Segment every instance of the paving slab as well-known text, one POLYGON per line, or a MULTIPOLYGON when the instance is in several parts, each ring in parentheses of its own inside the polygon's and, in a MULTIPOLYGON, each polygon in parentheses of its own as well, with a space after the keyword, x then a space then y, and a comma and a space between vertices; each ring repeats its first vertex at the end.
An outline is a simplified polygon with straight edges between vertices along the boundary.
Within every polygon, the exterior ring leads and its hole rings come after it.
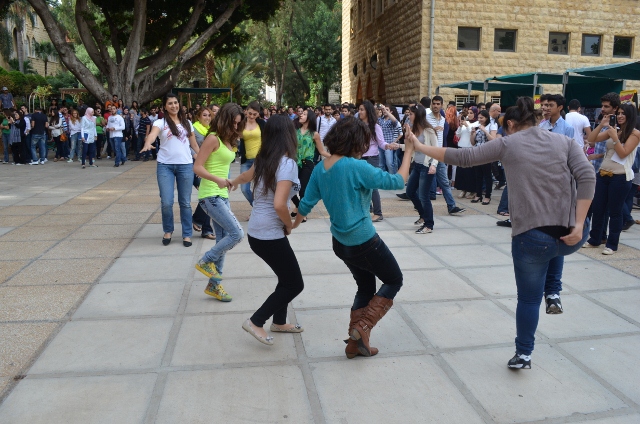
POLYGON ((161 315, 172 316, 176 314, 184 288, 185 282, 145 282, 143 283, 102 283, 93 287, 91 292, 73 316, 74 319, 85 318, 142 317, 147 316, 157 316, 161 315))
POLYGON ((0 376, 7 377, 13 377, 19 374, 25 366, 27 366, 33 357, 33 352, 37 351, 47 339, 55 330, 59 324, 55 323, 13 323, 9 324, 0 324, 0 353, 0 376))
POLYGON ((155 422, 168 424, 181 423, 203 423, 207 422, 224 423, 313 423, 313 418, 309 401, 307 397, 305 384, 300 369, 295 366, 273 366, 203 371, 173 372, 168 375, 166 385, 155 422), (218 406, 212 411, 212 399, 218 406))
POLYGON ((515 319, 490 301, 486 300, 469 300, 435 303, 403 305, 403 308, 420 329, 425 336, 435 347, 444 348, 463 347, 512 342, 515 336, 515 319))
MULTIPOLYGON (((640 331, 640 327, 632 324, 579 295, 562 295, 563 314, 557 315, 547 315, 544 310, 545 306, 541 302, 540 313, 540 319, 538 327, 538 332, 546 336, 554 338, 579 337, 622 333, 640 331)), ((503 299, 498 300, 515 312, 517 303, 516 299, 503 299)))
POLYGON ((474 289, 462 279, 450 270, 444 269, 437 269, 428 271, 414 270, 404 271, 403 274, 404 279, 402 288, 398 293, 395 299, 408 302, 423 301, 446 300, 483 297, 480 293, 474 289))
POLYGON ((66 240, 59 243, 45 254, 42 259, 60 259, 71 258, 80 259, 103 258, 116 258, 120 253, 129 243, 129 239, 124 238, 122 239, 94 240, 66 240))
POLYGON ((466 232, 460 229, 449 229, 445 228, 443 229, 437 229, 428 234, 415 234, 415 231, 407 231, 403 230, 402 232, 412 239, 416 243, 423 246, 439 246, 444 245, 446 246, 478 243, 478 240, 466 232))
POLYGON ((577 413, 585 414, 626 408, 624 403, 561 354, 547 345, 538 344, 532 354, 532 370, 512 370, 506 367, 506 363, 513 355, 513 347, 453 352, 443 354, 443 357, 473 395, 496 422, 501 423, 531 421, 562 417, 577 413))
POLYGON ((128 375, 96 376, 69 378, 27 379, 21 382, 0 407, 0 422, 7 424, 45 424, 54 423, 83 424, 90 423, 103 424, 143 422, 146 411, 153 392, 156 374, 132 374, 128 375))
POLYGON ((274 291, 277 283, 276 277, 256 279, 226 279, 222 282, 226 291, 234 298, 232 302, 221 302, 203 292, 209 280, 203 275, 198 272, 191 286, 185 312, 190 314, 195 313, 219 313, 241 311, 256 311, 274 291))
POLYGON ((635 289, 631 290, 611 291, 605 291, 597 293, 591 293, 589 296, 631 319, 636 321, 636 323, 640 323, 640 296, 640 289, 635 289))
POLYGON ((121 258, 117 259, 113 265, 102 278, 100 282, 110 282, 145 281, 168 280, 176 281, 184 280, 191 270, 194 269, 195 259, 193 262, 185 260, 186 256, 164 256, 160 257, 135 257, 121 258))
POLYGON ((401 270, 432 269, 445 267, 438 260, 423 249, 419 247, 394 247, 389 249, 394 256, 401 270))
POLYGON ((484 422, 429 355, 406 357, 346 360, 312 364, 311 367, 326 423, 352 423, 367 422, 394 423, 423 422, 480 423, 484 422), (408 388, 401 393, 399 388, 408 388))
POLYGON ((125 239, 132 238, 138 231, 141 227, 142 224, 105 225, 91 225, 87 223, 82 226, 72 233, 69 237, 70 240, 88 240, 111 239, 125 239))
POLYGON ((600 290, 616 288, 635 287, 640 287, 640 279, 615 269, 601 262, 591 260, 587 262, 564 263, 562 282, 577 290, 600 290))
POLYGON ((78 302, 82 298, 89 288, 89 285, 66 285, 62 286, 39 287, 37 291, 31 287, 23 286, 19 286, 0 287, 0 321, 24 321, 57 320, 64 318, 67 314, 78 302))
POLYGON ((640 350, 640 334, 635 336, 579 341, 559 344, 561 347, 604 380, 635 402, 640 404, 640 386, 637 379, 631 378, 628 371, 637 368, 638 351, 640 350))
MULTIPOLYGON (((292 305, 298 309, 324 307, 342 307, 351 306, 357 290, 357 286, 352 274, 343 274, 311 275, 303 275, 305 287, 301 294, 293 300, 292 305)), ((380 283, 378 280, 377 285, 379 289, 380 283)))
POLYGON ((516 296, 517 290, 513 268, 513 265, 505 265, 503 266, 495 266, 459 269, 457 271, 491 296, 500 296, 511 295, 516 296))
POLYGON ((102 321, 73 321, 66 324, 54 340, 50 343, 30 370, 31 374, 109 371, 153 368, 159 366, 164 352, 173 322, 172 318, 146 318, 141 319, 106 320, 102 321))
POLYGON ((30 262, 26 260, 10 261, 4 260, 0 262, 0 285, 6 281, 11 278, 14 274, 22 269, 26 265, 30 262))
POLYGON ((172 256, 185 255, 192 256, 196 253, 193 248, 185 248, 182 243, 182 239, 176 239, 175 242, 165 247, 159 240, 152 238, 133 239, 131 242, 120 255, 120 257, 157 256, 163 256, 168 255, 172 256))
POLYGON ((91 258, 91 266, 87 266, 87 259, 59 259, 47 260, 41 259, 30 264, 8 281, 7 285, 39 285, 64 284, 93 283, 108 267, 113 260, 109 258, 91 258))
POLYGON ((429 249, 451 267, 478 266, 505 265, 512 264, 512 258, 491 246, 478 244, 476 245, 450 246, 440 246, 429 249))
POLYGON ((252 314, 225 314, 227 315, 189 316, 184 318, 180 330, 171 362, 172 366, 184 366, 235 363, 252 363, 264 361, 278 361, 295 359, 297 355, 294 346, 293 334, 279 333, 271 334, 268 330, 270 320, 266 325, 267 332, 274 337, 274 344, 270 346, 261 343, 244 331, 241 327, 243 323, 252 314))

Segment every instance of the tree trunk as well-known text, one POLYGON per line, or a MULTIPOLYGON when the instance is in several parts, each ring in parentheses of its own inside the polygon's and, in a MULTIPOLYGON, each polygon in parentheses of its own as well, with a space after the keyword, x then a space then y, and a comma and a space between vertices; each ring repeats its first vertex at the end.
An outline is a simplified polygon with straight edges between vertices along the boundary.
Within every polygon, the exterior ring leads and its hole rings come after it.
POLYGON ((48 61, 49 60, 45 58, 44 61, 44 74, 45 78, 47 75, 48 61))
MULTIPOLYGON (((205 60, 206 82, 206 87, 211 89, 215 70, 215 59, 212 52, 207 54, 205 60)), ((211 102, 211 93, 206 93, 206 102, 208 106, 211 102)))
POLYGON ((24 48, 22 36, 22 31, 17 29, 16 34, 16 50, 17 58, 19 66, 19 71, 24 74, 24 48))

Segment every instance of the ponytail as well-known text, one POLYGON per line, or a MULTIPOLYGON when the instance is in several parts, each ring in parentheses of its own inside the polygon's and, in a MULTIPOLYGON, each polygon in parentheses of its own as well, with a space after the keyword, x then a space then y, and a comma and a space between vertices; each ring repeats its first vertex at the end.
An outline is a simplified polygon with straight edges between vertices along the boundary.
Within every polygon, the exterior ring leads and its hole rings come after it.
POLYGON ((509 107, 506 112, 502 123, 506 126, 506 122, 510 120, 514 122, 516 128, 532 126, 536 126, 536 120, 534 110, 534 104, 531 97, 519 97, 516 102, 516 106, 509 107))

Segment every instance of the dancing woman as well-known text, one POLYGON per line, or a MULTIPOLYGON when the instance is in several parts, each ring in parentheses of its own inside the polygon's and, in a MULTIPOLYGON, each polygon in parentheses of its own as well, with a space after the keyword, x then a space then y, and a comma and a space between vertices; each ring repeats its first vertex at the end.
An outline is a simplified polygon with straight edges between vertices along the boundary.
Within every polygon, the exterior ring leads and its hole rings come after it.
POLYGON ((248 226, 248 239, 251 250, 268 264, 279 279, 275 290, 252 316, 244 322, 243 328, 263 344, 273 345, 273 337, 269 337, 263 327, 268 318, 273 317, 273 322, 269 328, 273 332, 299 333, 303 331, 302 327, 286 323, 288 305, 303 289, 303 280, 298 262, 287 237, 291 233, 292 223, 289 215, 288 200, 297 194, 300 189, 296 159, 297 139, 293 124, 287 116, 277 115, 267 120, 262 137, 263 143, 252 167, 231 182, 234 188, 252 181, 254 186, 253 195, 253 206, 248 226))
POLYGON ((576 251, 584 244, 588 236, 589 222, 585 221, 595 188, 595 175, 579 144, 569 137, 544 130, 537 126, 532 98, 522 97, 517 100, 517 106, 508 108, 503 119, 506 136, 472 149, 453 149, 416 145, 416 149, 440 161, 466 167, 501 161, 506 171, 509 189, 509 202, 512 225, 512 253, 518 296, 516 315, 516 354, 508 362, 509 368, 531 368, 531 354, 534 348, 535 333, 538 323, 540 306, 545 288, 545 282, 559 260, 576 251))
POLYGON ((216 236, 216 243, 210 250, 206 252, 196 266, 198 270, 209 278, 209 282, 204 293, 224 302, 232 301, 232 297, 227 293, 221 284, 225 253, 242 241, 244 234, 242 227, 230 209, 227 179, 229 175, 230 164, 235 158, 234 149, 243 130, 245 121, 242 109, 237 104, 227 103, 220 110, 211 123, 209 134, 203 142, 193 167, 195 173, 202 178, 198 192, 199 204, 207 214, 211 218, 216 236))
POLYGON ((345 351, 347 358, 352 358, 358 355, 373 356, 379 351, 369 345, 370 332, 393 305, 393 299, 401 288, 403 279, 402 273, 393 255, 377 233, 369 214, 369 207, 373 191, 378 189, 401 190, 408 178, 410 163, 413 151, 413 140, 405 140, 406 148, 402 164, 397 174, 392 175, 367 162, 359 160, 364 153, 370 151, 372 136, 370 128, 361 120, 349 116, 335 123, 323 141, 332 155, 315 168, 308 185, 305 196, 301 202, 293 228, 297 227, 321 199, 329 212, 334 253, 343 260, 352 273, 358 288, 351 311, 351 318, 348 331, 349 337, 345 351), (383 282, 376 294, 376 277, 383 282))

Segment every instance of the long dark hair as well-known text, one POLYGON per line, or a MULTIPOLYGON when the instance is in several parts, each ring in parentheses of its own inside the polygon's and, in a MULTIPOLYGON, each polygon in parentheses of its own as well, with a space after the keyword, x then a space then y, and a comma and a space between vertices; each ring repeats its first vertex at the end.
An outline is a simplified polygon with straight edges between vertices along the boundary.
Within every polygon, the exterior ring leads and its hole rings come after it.
MULTIPOLYGON (((308 131, 312 134, 316 132, 317 130, 317 118, 312 108, 308 108, 306 109, 307 115, 307 123, 308 123, 307 127, 308 131)), ((296 129, 298 129, 302 127, 304 125, 299 122, 299 118, 296 118, 295 123, 296 129)))
POLYGON ((418 104, 410 107, 410 111, 414 113, 415 117, 414 116, 414 121, 412 125, 412 132, 417 135, 421 134, 424 130, 429 129, 434 129, 429 123, 426 118, 426 109, 420 104, 418 104))
POLYGON ((516 131, 525 126, 536 126, 536 118, 534 112, 534 107, 533 98, 524 96, 517 99, 516 106, 509 107, 505 113, 503 120, 503 126, 509 130, 507 121, 512 120, 516 131))
POLYGON ((377 141, 376 131, 375 130, 375 126, 377 122, 377 116, 376 111, 373 105, 369 100, 365 100, 362 105, 365 109, 367 116, 367 125, 369 128, 372 138, 377 141))
POLYGON ((619 106, 617 110, 620 111, 621 109, 624 113, 626 120, 625 124, 620 129, 620 135, 619 139, 624 145, 629 138, 635 128, 636 121, 637 117, 637 112, 635 107, 630 103, 624 103, 619 106))
MULTIPOLYGON (((243 131, 246 123, 246 118, 241 107, 237 104, 233 103, 226 103, 220 109, 212 121, 209 128, 209 133, 215 133, 221 142, 228 142, 232 147, 236 147, 243 131), (236 128, 235 120, 239 114, 242 118, 236 128)), ((264 140, 264 135, 261 136, 264 140)))
MULTIPOLYGON (((189 122, 185 113, 183 112, 178 96, 172 93, 167 93, 163 98, 162 103, 166 113, 166 105, 169 99, 174 98, 178 101, 178 111, 177 116, 180 123, 184 129, 188 138, 191 136, 191 126, 189 122)), ((179 137, 180 133, 173 119, 168 119, 165 115, 165 122, 169 127, 171 132, 174 136, 179 137)))
POLYGON ((49 117, 49 123, 53 125, 58 125, 59 123, 59 116, 58 109, 54 108, 50 110, 50 113, 53 115, 49 117))
POLYGON ((282 157, 286 156, 296 161, 297 157, 297 138, 293 124, 287 115, 275 115, 268 120, 264 127, 261 146, 254 163, 255 168, 253 180, 254 186, 254 191, 258 181, 262 181, 263 186, 262 191, 262 195, 266 195, 269 190, 276 191, 277 182, 276 179, 276 173, 280 164, 282 157))

